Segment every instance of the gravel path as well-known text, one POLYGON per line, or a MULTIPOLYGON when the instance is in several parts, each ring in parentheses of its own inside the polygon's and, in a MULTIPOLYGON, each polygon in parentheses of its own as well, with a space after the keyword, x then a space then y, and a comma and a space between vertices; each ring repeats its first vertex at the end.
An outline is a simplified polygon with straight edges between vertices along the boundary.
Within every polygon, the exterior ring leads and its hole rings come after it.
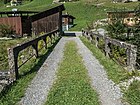
POLYGON ((78 37, 74 37, 70 38, 63 37, 54 49, 53 51, 40 69, 38 73, 29 86, 25 94, 25 97, 23 97, 20 103, 23 105, 43 105, 44 102, 46 102, 47 96, 51 87, 52 87, 53 82, 56 80, 56 74, 55 76, 58 66, 58 65, 62 60, 63 56, 63 52, 65 43, 69 40, 73 40, 77 43, 78 51, 78 52, 83 58, 84 63, 88 71, 88 73, 91 79, 91 84, 96 91, 98 92, 100 100, 102 105, 123 105, 121 102, 122 93, 120 92, 120 88, 116 86, 114 82, 108 79, 107 75, 102 65, 100 65, 99 61, 95 58, 89 50, 81 41, 78 37))
POLYGON ((108 79, 106 72, 104 69, 105 68, 101 65, 100 65, 99 61, 95 58, 87 47, 83 44, 79 38, 75 38, 76 43, 77 41, 78 48, 79 50, 78 51, 81 55, 83 58, 83 60, 87 70, 88 70, 88 73, 91 79, 91 84, 95 90, 96 90, 99 95, 100 99, 102 105, 123 105, 121 101, 122 94, 120 88, 117 86, 115 86, 115 83, 111 80, 108 79))
POLYGON ((54 49, 52 53, 50 55, 46 60, 38 72, 35 78, 34 78, 29 86, 26 91, 25 95, 26 96, 22 98, 20 104, 25 105, 42 105, 45 101, 46 103, 47 96, 52 85, 56 78, 56 75, 55 75, 59 64, 62 60, 63 56, 63 52, 65 43, 67 42, 66 38, 61 38, 61 39, 54 49))

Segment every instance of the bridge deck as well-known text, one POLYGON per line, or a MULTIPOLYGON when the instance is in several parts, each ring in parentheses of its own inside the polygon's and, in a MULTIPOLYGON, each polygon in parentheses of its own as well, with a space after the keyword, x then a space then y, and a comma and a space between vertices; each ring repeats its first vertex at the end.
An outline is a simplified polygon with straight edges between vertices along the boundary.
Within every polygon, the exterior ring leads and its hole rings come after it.
POLYGON ((63 37, 60 41, 56 46, 50 56, 46 60, 40 69, 38 73, 34 79, 33 79, 26 92, 25 95, 20 102, 23 105, 44 105, 42 104, 46 101, 50 88, 51 88, 53 83, 56 79, 56 75, 55 74, 57 70, 58 66, 58 64, 62 61, 64 48, 65 43, 71 40, 75 41, 77 44, 78 52, 82 57, 90 78, 91 80, 91 86, 96 90, 99 95, 99 99, 100 99, 102 105, 122 105, 121 99, 122 95, 122 94, 119 87, 115 85, 116 84, 112 81, 108 79, 106 72, 104 69, 104 68, 99 62, 92 54, 89 50, 82 42, 78 37, 63 37))

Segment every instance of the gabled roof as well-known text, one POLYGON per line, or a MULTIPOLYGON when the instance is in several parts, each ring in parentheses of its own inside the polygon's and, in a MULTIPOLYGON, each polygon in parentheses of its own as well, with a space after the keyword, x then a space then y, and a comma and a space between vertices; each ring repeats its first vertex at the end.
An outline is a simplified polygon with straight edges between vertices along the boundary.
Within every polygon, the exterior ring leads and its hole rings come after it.
POLYGON ((74 19, 77 19, 73 16, 68 14, 62 14, 62 17, 68 18, 67 17, 74 19))

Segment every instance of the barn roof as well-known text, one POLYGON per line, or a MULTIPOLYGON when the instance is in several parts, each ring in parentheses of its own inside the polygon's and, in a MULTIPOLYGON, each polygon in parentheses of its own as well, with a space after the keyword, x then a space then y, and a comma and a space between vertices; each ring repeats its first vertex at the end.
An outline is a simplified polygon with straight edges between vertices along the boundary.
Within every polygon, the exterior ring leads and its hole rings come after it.
POLYGON ((17 14, 21 16, 24 15, 26 15, 38 13, 37 11, 5 11, 1 12, 0 10, 0 14, 2 18, 2 15, 6 15, 4 14, 8 15, 17 14))

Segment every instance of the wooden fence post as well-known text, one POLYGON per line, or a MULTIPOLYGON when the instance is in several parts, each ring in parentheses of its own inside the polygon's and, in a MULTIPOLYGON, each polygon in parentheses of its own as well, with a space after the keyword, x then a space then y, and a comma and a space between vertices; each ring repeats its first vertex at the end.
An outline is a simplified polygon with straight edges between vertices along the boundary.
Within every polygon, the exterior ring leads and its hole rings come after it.
POLYGON ((61 37, 63 32, 62 27, 62 12, 60 7, 59 10, 59 34, 61 37))
POLYGON ((35 42, 32 46, 35 51, 36 58, 40 57, 39 56, 38 51, 38 42, 35 42))
POLYGON ((134 45, 130 45, 130 48, 127 48, 126 55, 127 53, 127 68, 129 72, 133 72, 131 71, 135 70, 136 61, 137 53, 136 55, 137 49, 138 48, 134 45))
POLYGON ((82 36, 84 36, 84 30, 82 28, 82 36))
POLYGON ((109 56, 110 50, 109 46, 109 42, 106 36, 105 39, 105 54, 108 58, 109 56))
POLYGON ((95 36, 95 45, 98 49, 98 38, 99 37, 95 36))
POLYGON ((45 45, 46 50, 47 48, 47 43, 46 38, 47 37, 43 38, 44 43, 45 45))
POLYGON ((19 77, 18 66, 18 52, 17 52, 14 50, 13 49, 14 55, 14 59, 15 69, 16 79, 20 78, 19 77))
POLYGON ((89 41, 92 42, 92 32, 89 32, 88 36, 89 34, 89 41))

